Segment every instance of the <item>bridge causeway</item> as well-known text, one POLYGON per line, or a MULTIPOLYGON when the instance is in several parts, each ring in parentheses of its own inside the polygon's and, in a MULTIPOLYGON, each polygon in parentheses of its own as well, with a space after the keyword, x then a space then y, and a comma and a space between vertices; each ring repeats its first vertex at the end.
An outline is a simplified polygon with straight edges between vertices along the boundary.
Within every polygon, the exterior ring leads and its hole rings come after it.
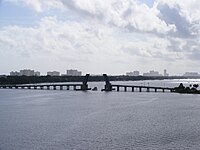
POLYGON ((34 89, 37 90, 35 89, 45 90, 43 89, 50 90, 68 90, 83 91, 90 90, 90 88, 88 88, 88 84, 87 84, 89 76, 89 74, 86 74, 85 78, 82 84, 81 83, 79 84, 34 84, 18 85, 0 85, 0 89, 34 89))
MULTIPOLYGON (((82 83, 76 84, 39 84, 35 84, 17 85, 0 85, 0 89, 33 89, 38 90, 36 89, 45 90, 69 90, 80 91, 84 91, 91 90, 91 88, 88 88, 88 84, 87 84, 89 76, 87 73, 82 83)), ((106 84, 105 83, 104 89, 101 90, 104 91, 109 92, 113 91, 117 91, 117 92, 121 91, 125 92, 129 91, 134 92, 136 91, 141 92, 174 92, 174 88, 163 87, 145 86, 127 85, 111 84, 106 74, 103 74, 104 80, 106 84)))
POLYGON ((121 89, 125 92, 127 92, 129 88, 130 89, 131 89, 132 92, 136 91, 137 88, 139 92, 143 92, 145 90, 147 92, 151 92, 153 90, 155 92, 160 92, 158 91, 164 92, 168 91, 169 92, 173 92, 173 88, 164 87, 160 87, 146 86, 142 86, 126 85, 110 85, 112 86, 111 88, 112 90, 116 90, 117 92, 121 91, 121 89))
POLYGON ((130 89, 131 89, 132 92, 134 92, 137 88, 139 92, 144 92, 144 88, 146 92, 151 92, 152 89, 155 92, 161 91, 162 92, 174 92, 174 88, 162 87, 146 86, 141 86, 129 85, 125 85, 111 84, 109 80, 107 75, 105 74, 103 74, 105 82, 106 82, 106 84, 103 90, 102 88, 102 91, 107 91, 107 92, 111 91, 115 91, 116 90, 117 92, 122 91, 127 92, 129 88, 130 89))

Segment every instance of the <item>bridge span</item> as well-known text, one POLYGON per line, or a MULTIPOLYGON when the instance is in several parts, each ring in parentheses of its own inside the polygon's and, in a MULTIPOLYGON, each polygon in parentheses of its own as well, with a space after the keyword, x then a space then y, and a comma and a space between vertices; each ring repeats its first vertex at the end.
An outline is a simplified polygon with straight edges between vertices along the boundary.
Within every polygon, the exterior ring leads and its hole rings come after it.
MULTIPOLYGON (((82 83, 72 84, 58 84, 54 83, 48 84, 34 84, 16 85, 0 85, 0 89, 30 89, 51 90, 69 90, 80 91, 84 91, 91 90, 91 88, 89 88, 87 83, 90 75, 88 74, 87 73, 82 83)), ((134 91, 143 92, 174 92, 174 88, 162 87, 145 86, 127 85, 111 84, 107 75, 105 74, 103 74, 104 79, 105 83, 104 89, 101 90, 109 92, 114 91, 120 92, 118 91, 128 92, 126 91, 136 92, 134 91)))
POLYGON ((35 89, 45 90, 43 89, 50 90, 74 90, 78 91, 76 90, 84 91, 89 90, 92 88, 88 88, 88 84, 87 84, 89 76, 89 74, 86 74, 86 75, 82 84, 81 83, 79 84, 53 84, 55 83, 47 84, 34 84, 18 85, 0 85, 0 88, 3 89, 34 89, 37 90, 35 89))
POLYGON ((111 84, 109 80, 107 75, 105 74, 103 74, 105 82, 106 82, 104 89, 101 90, 103 91, 107 91, 107 92, 111 91, 115 91, 116 90, 117 92, 122 91, 127 92, 130 88, 132 92, 136 91, 136 90, 140 92, 145 92, 143 91, 149 92, 153 90, 155 92, 161 91, 162 92, 174 92, 174 88, 165 87, 161 87, 147 86, 143 86, 127 85, 111 84))

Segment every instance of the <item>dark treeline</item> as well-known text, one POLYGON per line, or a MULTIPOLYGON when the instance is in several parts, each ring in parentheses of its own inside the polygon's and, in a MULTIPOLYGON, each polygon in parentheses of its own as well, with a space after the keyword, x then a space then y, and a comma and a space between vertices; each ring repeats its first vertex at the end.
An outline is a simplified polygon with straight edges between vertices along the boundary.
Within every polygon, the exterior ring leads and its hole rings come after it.
MULTIPOLYGON (((47 83, 64 82, 81 82, 84 80, 84 76, 3 76, 5 77, 0 77, 0 83, 1 85, 16 84, 26 84, 43 83, 47 83)), ((121 75, 123 76, 109 76, 109 80, 112 81, 129 81, 146 80, 155 80, 172 79, 183 79, 187 77, 174 76, 166 77, 154 77, 136 76, 125 76, 121 75)), ((88 81, 92 82, 97 81, 104 81, 104 80, 103 76, 90 76, 88 81)))

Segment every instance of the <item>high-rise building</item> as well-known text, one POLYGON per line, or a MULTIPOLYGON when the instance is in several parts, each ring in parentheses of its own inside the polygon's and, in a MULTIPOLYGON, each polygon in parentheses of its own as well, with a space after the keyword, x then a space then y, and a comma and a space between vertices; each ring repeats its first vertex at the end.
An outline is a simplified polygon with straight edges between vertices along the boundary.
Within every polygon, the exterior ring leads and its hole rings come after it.
POLYGON ((10 76, 40 76, 40 72, 38 71, 35 72, 34 70, 26 69, 22 70, 18 71, 20 72, 16 71, 12 71, 10 72, 10 76))
POLYGON ((161 76, 163 75, 158 73, 160 72, 152 70, 147 73, 143 73, 143 76, 161 76))
POLYGON ((162 75, 167 76, 169 76, 169 74, 168 74, 166 69, 164 69, 164 74, 162 75))
POLYGON ((71 70, 67 70, 67 76, 81 76, 82 74, 82 72, 77 70, 69 69, 71 70))
POLYGON ((191 77, 195 77, 200 76, 200 74, 197 73, 199 72, 187 72, 182 76, 191 77))
POLYGON ((26 69, 22 70, 20 70, 20 76, 34 76, 34 70, 26 69))
POLYGON ((126 75, 129 76, 133 76, 133 72, 126 72, 126 75))
POLYGON ((140 74, 140 72, 138 71, 133 71, 133 75, 135 76, 139 76, 140 74))
POLYGON ((20 76, 20 73, 16 71, 11 71, 10 74, 10 76, 20 76))
POLYGON ((135 71, 131 72, 127 72, 126 75, 129 76, 139 76, 139 71, 135 71))

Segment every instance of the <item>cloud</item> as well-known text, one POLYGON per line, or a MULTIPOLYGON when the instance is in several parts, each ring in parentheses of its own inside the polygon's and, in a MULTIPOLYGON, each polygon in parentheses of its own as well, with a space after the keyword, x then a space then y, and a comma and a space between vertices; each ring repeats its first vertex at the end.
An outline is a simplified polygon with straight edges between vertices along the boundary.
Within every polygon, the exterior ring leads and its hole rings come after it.
POLYGON ((168 24, 174 24, 176 27, 176 32, 172 33, 172 36, 183 38, 188 38, 199 35, 199 33, 198 28, 199 26, 195 18, 195 22, 191 16, 189 16, 185 15, 189 13, 188 11, 183 8, 181 8, 181 5, 177 4, 173 4, 175 5, 171 6, 167 3, 158 3, 157 8, 159 11, 160 12, 158 16, 159 16, 159 18, 168 24), (183 13, 184 11, 185 13, 185 14, 183 13))
POLYGON ((171 24, 167 24, 158 17, 157 14, 156 10, 154 8, 150 8, 145 4, 137 2, 139 1, 133 0, 134 1, 126 0, 121 1, 117 0, 111 0, 105 3, 104 1, 95 0, 91 1, 87 0, 87 1, 76 0, 66 1, 63 0, 63 4, 68 8, 74 11, 79 15, 83 16, 84 17, 89 17, 93 19, 96 19, 105 23, 129 30, 139 31, 146 32, 152 32, 165 34, 167 32, 176 30, 175 29, 175 27, 171 24))
POLYGON ((49 1, 43 0, 8 0, 19 3, 22 3, 36 11, 38 13, 43 15, 51 9, 62 9, 62 18, 57 13, 52 16, 46 16, 41 18, 35 26, 26 27, 14 26, 8 26, 0 29, 0 49, 8 52, 6 53, 14 53, 23 57, 27 57, 34 58, 43 56, 53 58, 64 64, 86 66, 94 70, 102 68, 108 68, 116 71, 120 69, 125 70, 128 64, 135 64, 144 68, 148 68, 145 63, 150 65, 159 67, 162 63, 169 67, 169 63, 179 64, 194 61, 199 61, 200 37, 200 21, 199 10, 200 4, 198 0, 185 1, 179 0, 156 0, 152 8, 136 0, 111 0, 107 1, 99 0, 53 0, 49 1), (118 67, 112 67, 113 62, 124 62, 118 67), (101 66, 97 69, 95 65, 101 66))
POLYGON ((6 0, 4 1, 13 2, 17 4, 24 4, 30 7, 37 12, 39 12, 40 13, 46 11, 44 10, 48 10, 52 8, 57 9, 63 9, 63 6, 61 1, 59 0, 47 0, 49 1, 45 0, 6 0))

